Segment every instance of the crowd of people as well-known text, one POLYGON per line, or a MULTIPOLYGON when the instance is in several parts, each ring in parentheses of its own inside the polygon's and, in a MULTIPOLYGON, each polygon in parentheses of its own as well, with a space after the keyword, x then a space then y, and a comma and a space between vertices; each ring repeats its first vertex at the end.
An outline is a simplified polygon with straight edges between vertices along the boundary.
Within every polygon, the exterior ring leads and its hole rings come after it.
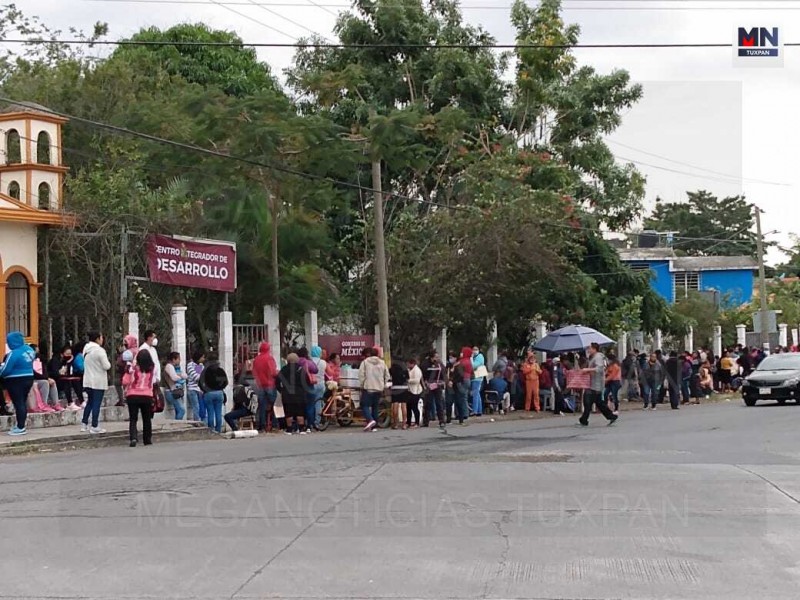
MULTIPOLYGON (((586 426, 592 412, 600 412, 611 425, 618 418, 620 400, 641 401, 645 410, 653 410, 668 399, 672 410, 718 393, 733 392, 766 355, 761 349, 735 346, 714 357, 706 348, 691 352, 629 352, 623 360, 593 344, 584 351, 547 356, 541 363, 531 348, 519 359, 503 351, 490 369, 480 347, 466 347, 443 358, 434 350, 422 357, 396 358, 388 368, 378 348, 366 348, 356 368, 358 376, 344 382, 342 358, 319 347, 291 349, 282 365, 275 362, 269 343, 261 343, 255 360, 248 360, 235 372, 231 410, 223 416, 228 376, 215 354, 194 351, 183 373, 180 353, 169 352, 163 365, 159 361, 156 332, 146 331, 141 342, 136 336, 126 336, 116 361, 117 406, 128 406, 131 447, 138 445, 138 419, 142 419, 144 445, 152 444, 152 416, 170 404, 176 420, 189 419, 206 423, 211 430, 221 433, 223 421, 235 432, 244 417, 253 417, 257 431, 307 434, 320 429, 324 401, 348 386, 357 389, 367 432, 379 429, 381 401, 388 397, 391 405, 388 427, 405 430, 428 426, 435 420, 441 429, 454 421, 462 424, 487 412, 502 415, 517 410, 537 412, 550 409, 555 415, 580 412, 579 424, 586 426)), ((45 364, 36 347, 25 344, 22 333, 12 332, 7 335, 8 353, 0 366, 0 382, 11 402, 17 420, 9 435, 25 435, 27 412, 83 411, 80 430, 92 434, 105 433, 98 421, 109 383, 110 364, 102 332, 90 332, 83 343, 65 346, 45 364)), ((0 414, 13 414, 6 404, 0 401, 0 414)), ((779 347, 775 352, 797 350, 779 347)))

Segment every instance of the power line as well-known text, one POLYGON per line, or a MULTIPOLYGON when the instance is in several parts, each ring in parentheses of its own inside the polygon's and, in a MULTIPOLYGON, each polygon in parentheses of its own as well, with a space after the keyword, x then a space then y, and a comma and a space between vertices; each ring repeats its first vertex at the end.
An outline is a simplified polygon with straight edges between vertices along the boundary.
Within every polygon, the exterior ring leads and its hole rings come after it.
POLYGON ((259 8, 279 18, 316 36, 324 39, 328 39, 326 37, 311 29, 305 25, 287 17, 271 9, 264 5, 259 3, 254 0, 249 0, 250 4, 259 8))
POLYGON ((755 179, 745 178, 740 176, 732 175, 700 167, 684 162, 676 160, 657 154, 650 152, 610 139, 605 139, 606 142, 650 156, 676 164, 689 167, 701 171, 705 171, 712 174, 739 181, 770 185, 790 187, 792 184, 755 179))
POLYGON ((288 34, 249 15, 231 7, 227 4, 217 0, 210 0, 211 3, 248 20, 295 41, 297 41, 297 38, 288 34))
MULTIPOLYGON (((402 43, 398 44, 376 43, 355 44, 335 43, 322 43, 311 41, 297 41, 293 43, 251 42, 166 41, 154 40, 105 40, 22 38, 0 39, 0 43, 21 44, 52 44, 102 46, 172 46, 195 47, 239 47, 349 49, 385 49, 390 50, 413 49, 426 49, 430 50, 445 49, 497 49, 501 50, 528 49, 673 49, 696 48, 732 48, 732 43, 653 43, 569 44, 529 44, 525 43, 501 44, 480 43, 442 44, 420 44, 402 43)), ((786 47, 800 46, 800 42, 782 44, 786 47)), ((290 35, 279 30, 274 30, 293 39, 290 35)), ((253 19, 243 13, 237 13, 249 19, 253 19)), ((259 24, 272 28, 262 22, 255 20, 259 24)))
MULTIPOLYGON (((798 10, 800 7, 786 5, 790 2, 794 3, 799 0, 766 0, 780 6, 719 6, 724 3, 739 4, 758 4, 764 0, 563 0, 562 10, 567 11, 605 11, 609 10, 626 11, 661 11, 744 10, 798 10), (672 6, 601 6, 597 4, 609 2, 624 4, 640 4, 647 3, 672 4, 672 6), (572 6, 572 2, 586 3, 588 6, 572 6), (713 4, 710 6, 696 6, 695 2, 713 4)), ((228 6, 246 6, 251 3, 266 6, 296 8, 320 8, 336 16, 329 8, 351 9, 353 5, 340 3, 319 3, 312 1, 295 3, 287 2, 252 2, 241 0, 227 0, 221 3, 228 6)), ((167 4, 178 5, 208 5, 209 1, 197 0, 83 0, 91 2, 114 3, 167 4)), ((475 4, 467 5, 461 4, 459 10, 495 10, 510 11, 513 5, 505 4, 475 4)), ((388 6, 404 6, 401 4, 387 3, 388 6)))
MULTIPOLYGON (((346 181, 267 163, 239 156, 227 154, 214 150, 191 144, 168 139, 118 126, 68 114, 37 106, 36 110, 43 113, 61 117, 73 121, 108 130, 117 133, 136 137, 164 145, 168 145, 202 154, 281 172, 301 178, 316 180, 351 189, 367 192, 375 192, 374 188, 346 181)), ((394 192, 383 192, 385 196, 390 196, 416 204, 424 204, 450 210, 471 211, 484 211, 482 207, 459 205, 449 205, 421 198, 415 198, 394 192)), ((587 227, 576 224, 555 221, 544 220, 540 221, 554 227, 578 231, 582 230, 601 235, 606 232, 598 228, 587 227)), ((681 239, 685 240, 718 242, 721 238, 696 238, 673 236, 674 240, 681 239)), ((14 107, 26 106, 19 101, 0 96, 0 102, 4 102, 14 107)), ((635 235, 641 232, 615 232, 620 234, 635 235)))

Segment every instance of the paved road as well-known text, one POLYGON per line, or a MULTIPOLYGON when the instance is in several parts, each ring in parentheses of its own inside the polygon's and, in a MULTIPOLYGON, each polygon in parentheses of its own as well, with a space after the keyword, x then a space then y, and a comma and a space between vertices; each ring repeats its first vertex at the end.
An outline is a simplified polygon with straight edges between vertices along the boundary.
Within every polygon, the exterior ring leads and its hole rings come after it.
POLYGON ((800 406, 744 408, 739 402, 670 410, 626 412, 618 425, 607 428, 596 415, 589 428, 576 428, 574 418, 502 422, 451 428, 446 436, 435 430, 363 434, 358 430, 301 436, 167 444, 145 448, 111 448, 58 455, 6 459, 0 462, 0 505, 3 511, 0 547, 4 575, 0 598, 160 599, 165 598, 252 599, 382 598, 695 599, 797 598, 800 581, 800 406))

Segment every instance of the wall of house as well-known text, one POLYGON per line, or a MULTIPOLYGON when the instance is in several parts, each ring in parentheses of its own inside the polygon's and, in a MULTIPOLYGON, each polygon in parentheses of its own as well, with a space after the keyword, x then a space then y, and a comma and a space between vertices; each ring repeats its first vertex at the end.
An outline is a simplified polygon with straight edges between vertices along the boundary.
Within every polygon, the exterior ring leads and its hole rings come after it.
MULTIPOLYGON (((37 281, 37 229, 35 225, 0 222, 0 341, 5 341, 6 331, 6 294, 5 277, 8 272, 20 266, 30 273, 32 280, 28 282, 34 285, 37 281)), ((30 333, 29 342, 38 342, 38 287, 31 284, 29 300, 30 304, 30 333)))
POLYGON ((669 270, 669 261, 648 261, 651 269, 654 273, 654 277, 651 281, 651 287, 662 297, 671 304, 674 301, 672 279, 672 274, 669 270))
POLYGON ((720 302, 726 302, 731 306, 739 306, 750 301, 753 295, 754 283, 754 274, 752 270, 727 270, 723 271, 702 271, 700 279, 700 286, 703 291, 717 290, 720 294, 720 302))

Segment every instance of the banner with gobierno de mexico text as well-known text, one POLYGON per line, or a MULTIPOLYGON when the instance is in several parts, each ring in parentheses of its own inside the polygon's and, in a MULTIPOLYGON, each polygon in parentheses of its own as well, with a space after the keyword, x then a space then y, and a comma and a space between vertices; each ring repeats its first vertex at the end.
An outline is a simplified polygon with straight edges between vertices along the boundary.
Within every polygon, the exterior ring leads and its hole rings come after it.
POLYGON ((149 276, 152 282, 175 286, 199 288, 225 292, 234 292, 237 284, 236 259, 236 244, 231 242, 152 234, 147 237, 146 247, 149 276))

